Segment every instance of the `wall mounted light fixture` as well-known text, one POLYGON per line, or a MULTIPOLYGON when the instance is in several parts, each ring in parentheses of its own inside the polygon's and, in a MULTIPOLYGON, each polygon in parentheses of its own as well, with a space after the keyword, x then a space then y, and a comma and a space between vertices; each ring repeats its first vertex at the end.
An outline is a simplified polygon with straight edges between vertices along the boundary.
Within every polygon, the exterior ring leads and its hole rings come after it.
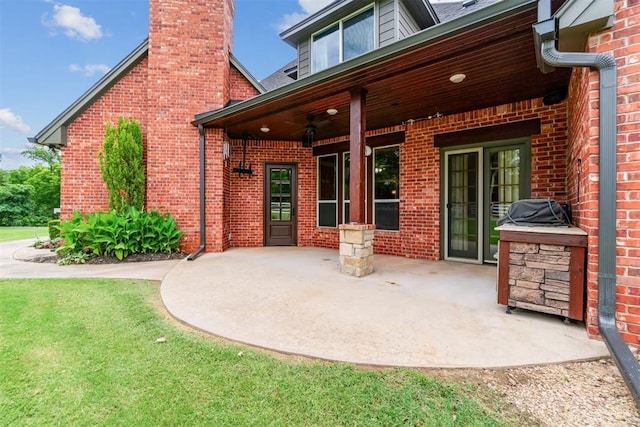
POLYGON ((227 160, 230 156, 230 144, 226 137, 223 143, 223 160, 227 160))

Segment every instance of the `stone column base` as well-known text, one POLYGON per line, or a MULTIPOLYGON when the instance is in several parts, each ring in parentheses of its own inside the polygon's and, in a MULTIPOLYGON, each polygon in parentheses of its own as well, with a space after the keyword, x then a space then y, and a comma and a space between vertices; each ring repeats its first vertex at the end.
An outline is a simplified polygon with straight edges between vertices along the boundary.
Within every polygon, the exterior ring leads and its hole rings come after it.
POLYGON ((373 272, 373 244, 375 224, 353 224, 339 224, 340 236, 340 249, 339 253, 341 272, 358 277, 363 277, 373 272))

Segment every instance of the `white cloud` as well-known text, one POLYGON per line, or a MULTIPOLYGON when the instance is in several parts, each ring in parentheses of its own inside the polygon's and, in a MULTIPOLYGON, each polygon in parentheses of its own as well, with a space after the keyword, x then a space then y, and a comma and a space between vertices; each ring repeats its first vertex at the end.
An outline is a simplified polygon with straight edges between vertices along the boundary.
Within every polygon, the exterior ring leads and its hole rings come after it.
POLYGON ((298 23, 310 15, 318 11, 334 1, 336 0, 298 0, 298 3, 303 12, 296 12, 284 15, 276 26, 277 30, 280 32, 284 31, 289 28, 298 23))
POLYGON ((22 166, 29 167, 34 165, 36 163, 34 161, 22 155, 22 152, 27 149, 32 147, 25 143, 22 148, 16 147, 0 147, 0 169, 7 170, 11 170, 16 169, 22 166))
POLYGON ((110 67, 104 64, 87 64, 83 66, 76 64, 72 64, 67 68, 72 72, 80 73, 85 76, 89 77, 97 73, 106 74, 110 69, 110 67))
POLYGON ((286 14, 282 17, 280 21, 276 26, 279 33, 281 33, 301 21, 309 15, 301 13, 295 12, 297 13, 286 14))
POLYGON ((21 117, 15 114, 8 108, 0 109, 0 126, 8 129, 14 131, 22 133, 27 133, 31 131, 31 128, 23 122, 21 117))
POLYGON ((91 17, 82 15, 80 9, 72 6, 55 4, 53 7, 53 16, 51 20, 44 20, 44 25, 62 28, 67 36, 71 38, 75 38, 84 41, 88 41, 94 39, 100 39, 103 35, 100 25, 96 23, 95 19, 91 17))
POLYGON ((336 0, 297 0, 300 6, 307 15, 314 13, 336 0))

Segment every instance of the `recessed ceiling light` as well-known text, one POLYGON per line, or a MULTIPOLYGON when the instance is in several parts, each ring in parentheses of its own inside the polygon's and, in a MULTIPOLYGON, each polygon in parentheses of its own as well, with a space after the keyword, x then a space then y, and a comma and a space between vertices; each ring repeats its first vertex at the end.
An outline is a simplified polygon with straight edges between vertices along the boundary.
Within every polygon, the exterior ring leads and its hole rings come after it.
POLYGON ((452 82, 458 84, 456 83, 461 83, 466 77, 466 75, 462 73, 456 73, 458 74, 454 74, 448 79, 452 82))

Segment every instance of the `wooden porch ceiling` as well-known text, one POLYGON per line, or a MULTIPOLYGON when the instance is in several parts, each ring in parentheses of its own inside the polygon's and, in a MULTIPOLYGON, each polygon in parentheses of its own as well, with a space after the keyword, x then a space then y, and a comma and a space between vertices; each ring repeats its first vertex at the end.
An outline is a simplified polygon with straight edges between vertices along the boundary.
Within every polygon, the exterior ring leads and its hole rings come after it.
POLYGON ((419 46, 384 62, 367 64, 339 77, 297 90, 272 100, 208 122, 204 126, 225 128, 230 138, 241 138, 244 132, 260 139, 302 141, 307 117, 312 116, 317 129, 315 140, 349 135, 349 89, 356 87, 367 89, 366 122, 367 130, 397 125, 412 119, 424 119, 437 114, 448 115, 498 105, 541 97, 549 90, 567 87, 571 69, 558 69, 546 75, 537 70, 532 28, 537 19, 534 7, 475 28, 459 31, 456 35, 419 46), (448 79, 454 73, 464 73, 467 78, 461 83, 453 84, 448 79), (335 116, 330 116, 325 112, 329 107, 339 110, 335 116), (264 124, 271 129, 267 134, 259 130, 264 124))

